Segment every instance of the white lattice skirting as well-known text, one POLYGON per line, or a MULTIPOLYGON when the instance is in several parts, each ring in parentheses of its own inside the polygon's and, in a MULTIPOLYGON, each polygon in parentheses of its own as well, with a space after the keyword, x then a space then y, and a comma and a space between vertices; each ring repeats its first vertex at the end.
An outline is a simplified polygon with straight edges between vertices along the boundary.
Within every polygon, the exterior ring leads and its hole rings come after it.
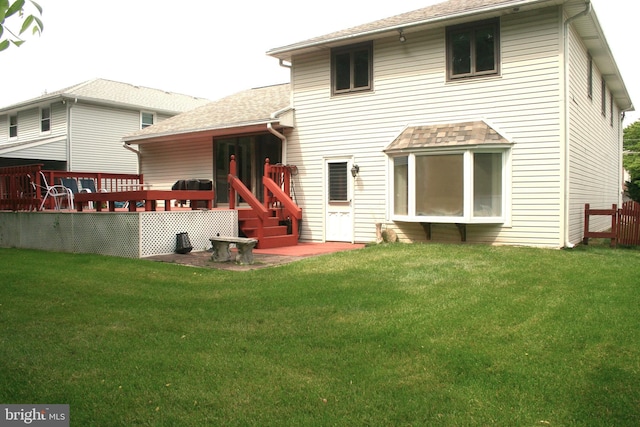
POLYGON ((237 210, 212 210, 208 211, 194 210, 195 211, 119 212, 86 213, 66 212, 0 212, 0 247, 10 247, 38 249, 65 252, 92 253, 132 258, 140 258, 155 255, 173 253, 176 248, 176 234, 187 232, 194 251, 208 250, 211 246, 209 238, 217 235, 238 236, 237 210))

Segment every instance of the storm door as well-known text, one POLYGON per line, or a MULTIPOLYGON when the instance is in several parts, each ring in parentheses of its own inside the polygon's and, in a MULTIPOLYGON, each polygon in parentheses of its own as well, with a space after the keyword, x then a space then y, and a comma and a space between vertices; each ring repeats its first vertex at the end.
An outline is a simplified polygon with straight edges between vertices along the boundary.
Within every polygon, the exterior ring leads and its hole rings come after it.
POLYGON ((352 201, 353 189, 353 179, 350 173, 351 163, 351 159, 331 159, 326 161, 325 165, 326 181, 326 187, 325 191, 326 197, 326 213, 325 240, 332 241, 353 242, 353 205, 352 201))

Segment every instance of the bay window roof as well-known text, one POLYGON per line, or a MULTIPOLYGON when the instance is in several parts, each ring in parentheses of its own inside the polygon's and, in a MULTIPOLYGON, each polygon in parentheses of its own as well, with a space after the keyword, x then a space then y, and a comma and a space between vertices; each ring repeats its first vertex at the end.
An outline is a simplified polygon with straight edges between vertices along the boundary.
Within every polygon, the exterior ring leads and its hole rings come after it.
POLYGON ((457 123, 453 123, 426 125, 407 126, 383 151, 389 153, 408 151, 416 151, 422 149, 429 149, 473 145, 488 145, 513 144, 511 141, 484 121, 480 120, 457 123))

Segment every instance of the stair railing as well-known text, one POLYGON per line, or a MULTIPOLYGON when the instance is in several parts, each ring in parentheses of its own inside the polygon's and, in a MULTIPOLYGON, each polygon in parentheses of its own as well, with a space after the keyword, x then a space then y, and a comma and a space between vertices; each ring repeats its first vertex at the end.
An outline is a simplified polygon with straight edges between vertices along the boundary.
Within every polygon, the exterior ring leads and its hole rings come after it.
POLYGON ((290 192, 290 183, 291 175, 289 169, 284 165, 270 165, 270 161, 268 157, 265 161, 263 180, 264 192, 264 204, 265 208, 282 207, 278 214, 281 220, 291 220, 291 226, 292 234, 298 236, 298 226, 299 222, 302 218, 302 209, 291 199, 290 192))
POLYGON ((251 192, 242 182, 237 176, 237 169, 235 157, 233 154, 231 157, 229 172, 227 179, 229 184, 229 209, 236 209, 236 196, 238 195, 244 199, 248 203, 259 220, 260 224, 258 230, 258 240, 264 237, 264 222, 268 215, 268 210, 251 192))

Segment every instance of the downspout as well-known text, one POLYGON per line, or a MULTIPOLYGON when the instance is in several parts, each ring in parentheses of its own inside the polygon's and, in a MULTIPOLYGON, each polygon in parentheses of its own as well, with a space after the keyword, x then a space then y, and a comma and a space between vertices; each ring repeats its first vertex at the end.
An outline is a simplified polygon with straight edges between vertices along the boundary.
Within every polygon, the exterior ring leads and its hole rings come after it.
POLYGON ((78 98, 74 98, 73 101, 69 98, 63 98, 62 103, 66 105, 67 121, 67 130, 66 153, 67 171, 73 171, 73 128, 72 130, 73 122, 73 105, 78 104, 78 98))
POLYGON ((67 171, 72 171, 71 158, 71 150, 72 146, 71 141, 72 137, 71 126, 71 106, 64 97, 61 102, 65 106, 66 118, 66 135, 67 133, 66 142, 66 160, 67 164, 66 167, 67 171))
MULTIPOLYGON (((273 128, 272 122, 268 122, 267 125, 267 130, 272 134, 279 138, 282 142, 282 163, 285 164, 287 163, 287 139, 285 135, 278 131, 273 128)), ((292 108, 288 106, 274 112, 270 116, 270 120, 275 121, 278 116, 292 108)), ((292 69, 292 65, 289 63, 285 63, 284 59, 279 59, 279 65, 284 68, 292 69)))
POLYGON ((563 34, 563 66, 564 66, 562 83, 564 100, 561 104, 563 111, 563 122, 561 125, 564 135, 564 143, 561 148, 561 163, 562 165, 560 177, 562 182, 561 189, 563 202, 562 209, 561 235, 564 242, 564 247, 571 248, 575 246, 570 241, 569 233, 570 199, 569 195, 570 191, 569 175, 570 159, 569 145, 571 130, 569 125, 570 121, 570 91, 569 82, 570 78, 569 55, 569 25, 575 20, 591 13, 592 7, 590 0, 585 0, 585 9, 573 16, 566 19, 564 23, 563 34))
POLYGON ((270 116, 271 121, 267 123, 267 130, 272 134, 279 138, 282 142, 282 163, 286 165, 287 140, 286 136, 282 133, 273 128, 273 123, 279 115, 291 109, 292 107, 288 106, 275 112, 273 112, 270 116))
POLYGON ((125 142, 123 142, 123 148, 124 148, 136 154, 138 162, 138 174, 142 173, 141 172, 141 164, 142 156, 140 151, 135 149, 125 142))

